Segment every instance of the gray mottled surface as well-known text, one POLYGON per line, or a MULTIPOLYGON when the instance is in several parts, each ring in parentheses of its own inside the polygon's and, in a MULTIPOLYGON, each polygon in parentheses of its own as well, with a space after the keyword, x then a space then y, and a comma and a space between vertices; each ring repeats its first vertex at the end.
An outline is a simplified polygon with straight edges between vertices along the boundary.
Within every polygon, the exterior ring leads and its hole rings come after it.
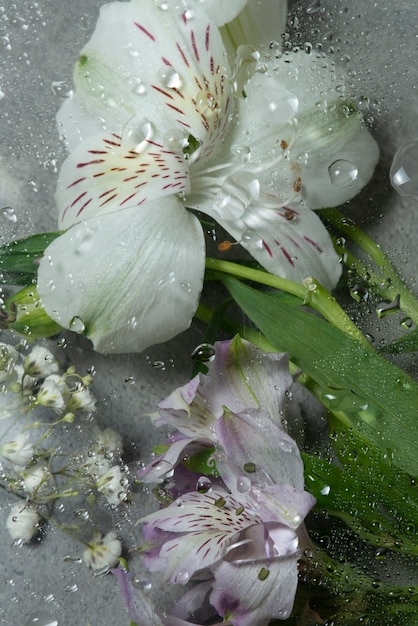
MULTIPOLYGON (((291 4, 292 26, 288 29, 293 44, 318 43, 351 75, 351 91, 356 97, 369 96, 370 103, 365 113, 381 145, 382 157, 375 179, 349 209, 385 247, 414 285, 417 272, 416 247, 418 238, 417 201, 403 201, 388 184, 388 172, 393 154, 402 142, 418 136, 418 27, 418 0, 392 2, 388 0, 321 0, 321 10, 310 14, 306 12, 313 2, 301 0, 291 4)), ((20 0, 4 3, 0 1, 0 91, 4 94, 0 102, 0 206, 13 206, 16 222, 0 214, 0 236, 3 241, 55 228, 53 195, 57 169, 65 156, 55 130, 54 115, 61 102, 51 89, 52 81, 71 81, 72 67, 77 53, 96 23, 100 0, 20 0)), ((43 611, 62 626, 115 624, 123 626, 128 620, 112 576, 93 578, 82 564, 63 560, 64 555, 79 556, 81 547, 51 528, 39 544, 12 548, 9 536, 0 522, 0 541, 3 566, 0 571, 0 625, 21 626, 43 611)), ((103 426, 114 425, 123 435, 129 461, 140 455, 152 436, 145 420, 139 418, 176 386, 185 382, 191 371, 190 351, 202 340, 202 330, 197 326, 166 345, 153 347, 145 354, 107 358, 93 353, 87 342, 71 336, 65 349, 49 342, 60 360, 75 362, 82 370, 94 366, 96 373, 94 392, 98 400, 98 416, 103 426), (165 363, 163 368, 152 367, 157 360, 165 363)), ((13 498, 3 493, 0 497, 0 521, 4 519, 13 498)), ((121 530, 130 544, 135 542, 135 532, 126 518, 121 530)), ((377 320, 371 318, 365 321, 373 328, 377 320)), ((129 514, 134 521, 136 510, 129 514)))

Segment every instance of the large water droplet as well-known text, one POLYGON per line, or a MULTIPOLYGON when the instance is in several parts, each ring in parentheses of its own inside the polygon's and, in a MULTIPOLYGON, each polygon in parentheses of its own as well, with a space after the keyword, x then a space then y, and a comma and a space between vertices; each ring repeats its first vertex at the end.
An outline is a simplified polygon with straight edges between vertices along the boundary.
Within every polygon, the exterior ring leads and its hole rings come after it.
POLYGON ((1 215, 10 222, 12 223, 16 223, 17 221, 17 217, 13 208, 11 207, 4 207, 0 209, 0 211, 1 215))
POLYGON ((182 87, 183 83, 182 79, 180 75, 172 66, 164 65, 160 69, 157 73, 157 80, 161 83, 163 87, 171 89, 180 90, 182 87))
POLYGON ((240 493, 244 493, 248 492, 251 488, 251 481, 248 477, 244 476, 242 476, 237 479, 237 491, 240 493))
POLYGON ((396 153, 390 171, 390 182, 397 192, 403 196, 418 197, 418 138, 410 142, 402 144, 396 153))
POLYGON ((179 129, 173 129, 168 131, 164 137, 164 144, 171 150, 176 153, 183 153, 183 150, 187 147, 189 143, 188 134, 183 131, 179 129))
POLYGON ((73 97, 73 91, 65 81, 53 81, 51 84, 51 89, 54 95, 59 98, 63 100, 69 99, 73 97))
POLYGON ((338 187, 347 187, 351 185, 358 177, 358 169, 355 164, 349 161, 342 159, 340 159, 335 161, 329 166, 328 170, 331 183, 338 187))
POLYGON ((38 612, 31 614, 26 622, 24 626, 58 626, 59 621, 48 613, 43 611, 38 611, 38 612))
POLYGON ((196 347, 192 352, 191 357, 196 360, 202 362, 213 361, 215 357, 215 349, 213 345, 207 343, 203 343, 196 347))
POLYGON ((196 487, 196 491, 200 493, 207 493, 211 490, 212 486, 212 482, 209 478, 205 476, 201 476, 197 481, 196 487))
POLYGON ((306 8, 306 13, 310 15, 316 13, 321 7, 321 1, 319 0, 312 0, 308 5, 306 8))
POLYGON ((140 122, 137 118, 133 118, 128 121, 123 130, 122 135, 122 142, 125 147, 132 152, 139 154, 149 147, 149 143, 154 136, 155 130, 151 122, 142 120, 140 122))
POLYGON ((189 581, 190 577, 190 573, 186 570, 179 570, 175 579, 175 581, 176 583, 185 584, 189 581))
POLYGON ((80 334, 84 332, 85 328, 85 325, 81 317, 77 316, 74 316, 70 321, 69 325, 69 329, 72 331, 80 334))

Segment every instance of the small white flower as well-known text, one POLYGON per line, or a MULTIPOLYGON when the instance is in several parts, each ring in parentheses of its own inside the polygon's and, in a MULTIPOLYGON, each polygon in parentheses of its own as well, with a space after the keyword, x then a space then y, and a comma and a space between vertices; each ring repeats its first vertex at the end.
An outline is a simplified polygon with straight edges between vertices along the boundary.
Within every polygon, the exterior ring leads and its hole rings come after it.
POLYGON ((99 480, 97 484, 97 490, 104 495, 110 505, 119 505, 126 497, 126 490, 125 483, 127 483, 127 479, 122 472, 120 467, 117 465, 110 468, 99 480))
POLYGON ((7 389, 13 383, 17 381, 18 375, 16 368, 17 363, 19 358, 19 354, 13 346, 4 343, 0 343, 0 384, 5 386, 7 389))
POLYGON ((95 432, 97 445, 101 448, 113 453, 116 452, 121 453, 123 449, 123 445, 122 438, 118 432, 111 428, 109 426, 103 430, 99 430, 98 427, 95 432))
POLYGON ((26 493, 31 494, 40 488, 42 484, 47 482, 51 476, 46 465, 34 465, 22 472, 21 474, 23 481, 23 486, 26 493))
POLYGON ((14 465, 20 467, 25 467, 32 459, 34 452, 34 448, 32 444, 29 440, 29 435, 26 433, 20 433, 14 440, 4 443, 0 448, 0 454, 6 459, 14 465))
POLYGON ((95 411, 95 398, 87 387, 80 385, 71 393, 71 397, 68 404, 68 410, 72 412, 79 410, 91 411, 95 411))
POLYGON ((114 531, 111 531, 103 537, 100 533, 95 533, 93 539, 90 543, 88 548, 83 552, 83 560, 86 565, 94 570, 100 570, 107 567, 112 567, 118 564, 117 563, 122 551, 122 543, 117 539, 114 531))
POLYGON ((29 541, 37 531, 39 527, 40 517, 37 513, 23 502, 22 503, 18 503, 13 506, 6 521, 6 527, 13 540, 19 540, 25 543, 29 541))
POLYGON ((59 366, 57 361, 51 352, 42 346, 36 345, 26 357, 24 363, 24 370, 26 375, 39 378, 41 377, 45 377, 51 374, 57 374, 59 371, 59 366))
POLYGON ((70 391, 68 387, 61 377, 55 374, 47 376, 41 386, 37 395, 37 404, 40 405, 52 408, 58 412, 64 408, 66 404, 66 399, 69 397, 70 391))

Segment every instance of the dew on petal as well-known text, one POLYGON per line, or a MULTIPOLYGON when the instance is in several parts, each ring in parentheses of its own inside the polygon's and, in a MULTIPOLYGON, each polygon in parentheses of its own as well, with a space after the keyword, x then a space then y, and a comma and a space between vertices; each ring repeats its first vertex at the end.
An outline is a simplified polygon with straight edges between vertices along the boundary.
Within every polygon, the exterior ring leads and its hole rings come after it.
POLYGON ((245 476, 242 476, 237 479, 237 483, 236 487, 238 492, 240 493, 244 493, 248 492, 251 488, 251 482, 249 478, 245 476))
POLYGON ((399 194, 406 197, 418 197, 418 172, 417 168, 418 156, 418 138, 412 141, 402 144, 396 153, 390 169, 390 181, 392 185, 399 194))
POLYGON ((84 332, 85 328, 85 326, 84 322, 80 316, 74 316, 70 321, 69 325, 69 329, 72 331, 80 334, 84 332))
POLYGON ((179 572, 177 574, 175 581, 176 583, 185 584, 189 581, 190 577, 190 573, 186 570, 179 570, 179 572))
POLYGON ((349 161, 342 159, 340 159, 335 161, 329 166, 328 170, 331 183, 340 188, 349 186, 357 179, 359 174, 358 169, 355 164, 349 161))
POLYGON ((180 75, 172 66, 163 65, 157 73, 157 79, 163 87, 171 89, 180 90, 183 85, 183 81, 180 75))
POLYGON ((125 126, 122 133, 122 145, 132 152, 139 154, 143 152, 149 147, 149 143, 155 135, 155 129, 151 122, 142 120, 141 122, 136 118, 132 118, 125 126))
POLYGON ((207 493, 211 490, 212 486, 212 482, 209 478, 205 476, 201 476, 197 481, 196 487, 196 491, 200 493, 207 493))
POLYGON ((209 92, 205 91, 198 91, 196 98, 196 109, 202 114, 206 116, 212 115, 216 112, 219 107, 219 103, 215 96, 209 92))

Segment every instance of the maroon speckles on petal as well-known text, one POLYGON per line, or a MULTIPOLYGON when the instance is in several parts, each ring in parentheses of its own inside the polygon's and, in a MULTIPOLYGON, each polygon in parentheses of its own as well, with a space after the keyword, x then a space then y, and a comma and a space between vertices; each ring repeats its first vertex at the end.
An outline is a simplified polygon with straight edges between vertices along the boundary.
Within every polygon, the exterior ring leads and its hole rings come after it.
POLYGON ((199 64, 200 61, 200 58, 198 49, 197 48, 196 39, 194 31, 191 31, 191 39, 192 47, 196 60, 199 64))
POLYGON ((262 241, 263 246, 271 258, 272 256, 273 258, 273 254, 270 247, 269 246, 266 242, 267 241, 263 240, 262 241))
POLYGON ((322 248, 314 241, 308 237, 307 236, 303 236, 304 240, 315 248, 318 252, 322 253, 322 248))

